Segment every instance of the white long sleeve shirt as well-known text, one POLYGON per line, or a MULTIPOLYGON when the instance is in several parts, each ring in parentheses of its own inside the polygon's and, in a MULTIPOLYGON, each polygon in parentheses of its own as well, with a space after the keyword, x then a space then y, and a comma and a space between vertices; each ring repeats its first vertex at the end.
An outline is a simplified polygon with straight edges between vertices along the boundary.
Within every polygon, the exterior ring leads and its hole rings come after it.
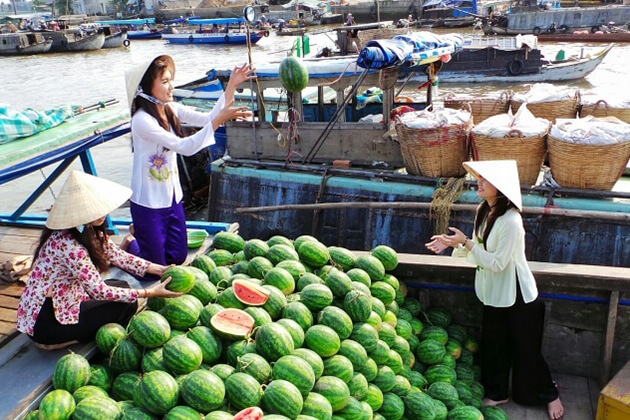
POLYGON ((475 289, 477 297, 486 305, 497 307, 509 307, 515 304, 517 279, 525 304, 535 300, 538 295, 535 279, 527 263, 525 255, 525 235, 521 215, 515 209, 511 209, 497 219, 488 237, 485 249, 480 243, 476 235, 472 238, 473 248, 469 251, 461 245, 452 252, 454 257, 466 257, 468 262, 477 265, 475 280, 475 289))
POLYGON ((187 157, 215 143, 212 121, 225 105, 225 99, 222 95, 210 113, 203 113, 186 106, 173 102, 167 104, 175 113, 181 122, 203 128, 193 135, 182 138, 177 136, 172 130, 168 131, 163 128, 156 119, 142 109, 134 114, 131 121, 131 130, 134 153, 131 185, 132 191, 131 201, 142 206, 155 209, 171 207, 174 196, 177 203, 184 197, 180 183, 177 166, 177 152, 187 157))

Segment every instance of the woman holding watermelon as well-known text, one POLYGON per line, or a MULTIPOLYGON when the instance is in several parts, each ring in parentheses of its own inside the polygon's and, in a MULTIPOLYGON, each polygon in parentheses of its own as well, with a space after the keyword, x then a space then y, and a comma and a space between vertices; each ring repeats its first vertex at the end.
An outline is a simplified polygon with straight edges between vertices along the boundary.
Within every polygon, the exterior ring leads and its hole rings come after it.
POLYGON ((465 162, 464 167, 478 182, 477 195, 483 200, 476 212, 473 236, 471 240, 459 229, 450 227, 451 234, 434 235, 426 248, 438 254, 450 247, 454 248, 453 256, 466 257, 468 261, 478 266, 475 275, 475 293, 483 305, 483 317, 481 351, 482 382, 486 392, 485 405, 496 405, 508 402, 510 370, 512 373, 512 397, 515 402, 524 405, 547 405, 549 418, 553 420, 562 418, 564 410, 547 365, 541 353, 545 305, 539 298, 535 280, 525 258, 525 233, 521 216, 522 204, 517 166, 514 160, 465 162))
POLYGON ((131 190, 118 184, 77 171, 73 171, 63 186, 51 210, 35 253, 31 272, 17 309, 17 329, 27 334, 42 349, 51 350, 94 339, 97 331, 104 324, 113 322, 125 325, 137 310, 137 299, 153 296, 173 297, 181 294, 165 289, 170 279, 145 289, 131 289, 125 281, 103 281, 101 275, 112 264, 139 276, 150 274, 161 276, 166 268, 126 253, 116 246, 106 234, 104 221, 107 215, 126 201, 131 196, 131 190))
POLYGON ((126 86, 129 105, 132 116, 131 124, 133 160, 130 207, 133 223, 131 230, 132 236, 121 245, 131 253, 158 264, 182 264, 187 256, 187 240, 182 188, 180 184, 177 163, 177 153, 190 156, 215 143, 214 131, 227 121, 247 118, 252 115, 247 107, 232 107, 236 86, 252 78, 254 69, 247 64, 234 69, 223 94, 210 113, 201 113, 189 107, 173 102, 173 81, 175 74, 175 64, 169 55, 161 55, 134 68, 126 73, 126 86), (181 122, 204 128, 190 136, 184 136, 181 127, 181 122))

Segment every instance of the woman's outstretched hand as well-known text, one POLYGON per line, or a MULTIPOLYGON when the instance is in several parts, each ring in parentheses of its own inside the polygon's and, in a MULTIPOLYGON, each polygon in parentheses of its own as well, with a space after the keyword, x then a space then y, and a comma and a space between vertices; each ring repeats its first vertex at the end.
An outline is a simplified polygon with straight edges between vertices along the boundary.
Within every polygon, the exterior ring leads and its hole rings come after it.
POLYGON ((182 293, 169 290, 165 287, 171 282, 171 277, 169 277, 162 282, 157 283, 151 287, 146 289, 147 297, 166 297, 168 298, 173 297, 177 297, 182 295, 182 293))
POLYGON ((213 130, 217 131, 216 130, 219 126, 223 125, 226 121, 235 120, 244 120, 252 117, 253 113, 251 111, 247 106, 237 107, 232 107, 234 101, 230 100, 221 110, 212 121, 213 130))
POLYGON ((441 235, 435 235, 431 237, 431 242, 424 245, 430 250, 438 254, 442 252, 449 247, 456 247, 464 244, 467 238, 465 234, 460 230, 453 227, 449 227, 449 231, 454 232, 450 235, 443 234, 441 235))
POLYGON ((431 242, 425 244, 426 248, 433 252, 437 254, 441 253, 449 247, 444 243, 442 239, 442 235, 435 235, 431 237, 431 242))
POLYGON ((249 64, 246 63, 241 66, 238 66, 234 68, 227 84, 226 90, 230 88, 235 89, 239 85, 244 82, 248 80, 254 79, 256 77, 253 73, 257 70, 249 64))

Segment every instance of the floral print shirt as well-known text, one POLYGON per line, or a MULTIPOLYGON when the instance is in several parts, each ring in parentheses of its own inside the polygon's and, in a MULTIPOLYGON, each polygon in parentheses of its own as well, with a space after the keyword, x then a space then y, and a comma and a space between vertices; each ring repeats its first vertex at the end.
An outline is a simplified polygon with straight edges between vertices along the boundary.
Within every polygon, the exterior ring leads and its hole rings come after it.
MULTIPOLYGON (((53 232, 42 248, 31 272, 17 309, 17 330, 33 336, 36 319, 46 298, 51 296, 56 318, 60 323, 65 325, 78 323, 81 302, 92 299, 126 302, 132 302, 138 299, 138 290, 108 286, 103 280, 98 270, 91 260, 86 248, 77 242, 67 230, 53 232)), ((150 266, 150 262, 127 253, 122 250, 107 237, 105 244, 105 255, 110 264, 137 275, 143 276, 150 266)))

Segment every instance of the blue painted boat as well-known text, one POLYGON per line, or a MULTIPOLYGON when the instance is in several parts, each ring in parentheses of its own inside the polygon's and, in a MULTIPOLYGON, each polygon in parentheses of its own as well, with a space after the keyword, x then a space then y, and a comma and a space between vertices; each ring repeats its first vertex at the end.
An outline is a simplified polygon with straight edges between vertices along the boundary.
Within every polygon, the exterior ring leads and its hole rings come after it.
MULTIPOLYGON (((217 19, 188 19, 188 25, 199 25, 199 29, 193 32, 162 34, 162 38, 168 42, 174 44, 247 44, 248 32, 244 30, 245 19, 241 18, 219 18, 217 19), (236 29, 231 29, 235 25, 239 27, 236 29), (210 29, 207 28, 210 24, 210 29)), ((249 39, 252 44, 256 43, 264 36, 269 36, 269 31, 255 31, 249 33, 249 39)))
POLYGON ((104 25, 115 26, 125 30, 127 34, 127 39, 159 39, 162 37, 162 33, 155 28, 151 29, 148 25, 155 25, 155 18, 140 18, 136 19, 127 19, 111 20, 97 21, 98 24, 104 25))

